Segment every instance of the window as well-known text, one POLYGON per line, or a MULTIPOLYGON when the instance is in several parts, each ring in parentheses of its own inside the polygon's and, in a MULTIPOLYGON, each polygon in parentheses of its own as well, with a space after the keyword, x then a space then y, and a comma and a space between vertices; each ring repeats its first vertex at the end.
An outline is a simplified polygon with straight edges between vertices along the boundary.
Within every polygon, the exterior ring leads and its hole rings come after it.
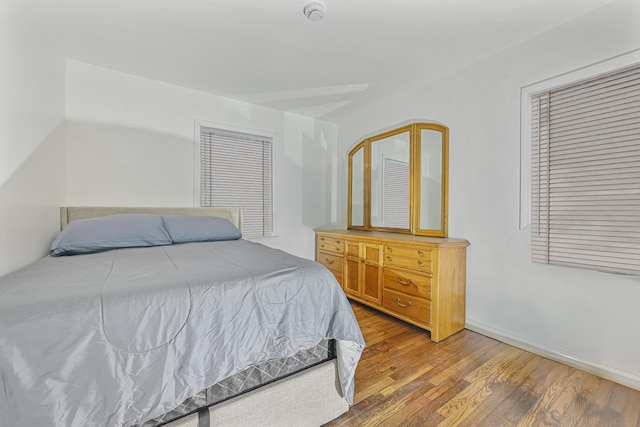
POLYGON ((534 94, 531 98, 531 232, 532 262, 569 266, 622 274, 640 274, 640 64, 624 68, 534 94))
POLYGON ((272 137, 200 126, 200 206, 233 206, 242 208, 243 221, 242 228, 244 237, 270 236, 272 229, 272 137))

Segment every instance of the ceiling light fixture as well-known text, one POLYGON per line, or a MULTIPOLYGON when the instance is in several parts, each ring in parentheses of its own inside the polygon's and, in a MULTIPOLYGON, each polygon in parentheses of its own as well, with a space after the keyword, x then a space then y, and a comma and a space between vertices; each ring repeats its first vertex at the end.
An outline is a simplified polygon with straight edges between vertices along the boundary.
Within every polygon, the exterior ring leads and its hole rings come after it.
POLYGON ((304 7, 303 11, 305 15, 309 20, 313 21, 317 21, 321 20, 324 16, 326 9, 325 5, 321 2, 317 1, 312 1, 307 3, 304 7))

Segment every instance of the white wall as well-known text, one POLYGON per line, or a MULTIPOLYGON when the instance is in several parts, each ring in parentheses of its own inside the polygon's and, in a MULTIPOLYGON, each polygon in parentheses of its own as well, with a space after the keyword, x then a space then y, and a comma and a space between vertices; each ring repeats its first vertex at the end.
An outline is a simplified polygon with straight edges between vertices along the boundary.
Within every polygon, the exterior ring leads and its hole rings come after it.
POLYGON ((640 47, 640 1, 623 0, 614 3, 435 83, 375 104, 356 118, 349 118, 339 122, 339 152, 341 164, 341 223, 345 224, 346 202, 346 156, 350 148, 366 134, 414 118, 445 123, 450 129, 450 204, 449 236, 468 238, 467 321, 468 325, 560 357, 588 365, 591 370, 640 388, 640 342, 636 329, 640 323, 640 279, 582 270, 534 264, 529 261, 529 231, 519 231, 520 90, 523 86, 609 58, 640 47))
POLYGON ((55 54, 56 48, 51 42, 44 28, 40 27, 38 12, 19 0, 3 0, 0 4, 0 275, 21 267, 45 255, 52 240, 59 228, 59 207, 64 197, 64 60, 55 54))
POLYGON ((263 243, 312 259, 314 255, 314 228, 328 222, 332 206, 328 203, 332 178, 330 159, 335 157, 337 141, 337 127, 333 124, 254 105, 73 61, 67 61, 66 76, 67 150, 66 188, 68 205, 155 206, 193 206, 199 204, 194 199, 194 125, 196 119, 229 126, 247 128, 274 133, 273 167, 274 171, 274 224, 276 237, 261 239, 263 243))

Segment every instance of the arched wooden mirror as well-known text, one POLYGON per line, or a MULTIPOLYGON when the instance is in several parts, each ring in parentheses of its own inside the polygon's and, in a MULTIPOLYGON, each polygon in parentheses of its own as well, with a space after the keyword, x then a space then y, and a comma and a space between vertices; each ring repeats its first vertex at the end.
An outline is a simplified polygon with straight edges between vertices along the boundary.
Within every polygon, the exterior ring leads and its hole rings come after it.
POLYGON ((356 145, 349 155, 349 210, 348 215, 349 229, 373 230, 441 237, 447 237, 448 179, 448 128, 442 125, 431 123, 415 123, 368 138, 356 145))

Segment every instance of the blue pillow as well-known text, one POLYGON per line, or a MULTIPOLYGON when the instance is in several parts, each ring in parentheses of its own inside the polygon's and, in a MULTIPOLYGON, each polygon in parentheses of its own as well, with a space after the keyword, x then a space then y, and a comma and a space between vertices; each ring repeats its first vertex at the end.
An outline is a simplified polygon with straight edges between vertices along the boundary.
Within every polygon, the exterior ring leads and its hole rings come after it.
POLYGON ((218 217, 198 216, 176 215, 163 215, 164 224, 171 238, 173 243, 201 242, 210 241, 236 240, 241 238, 242 234, 234 224, 226 219, 218 217))
POLYGON ((141 214, 115 214, 102 217, 71 221, 52 243, 50 251, 51 256, 73 255, 99 252, 111 249, 133 247, 143 247, 163 245, 168 245, 172 243, 171 238, 164 227, 161 215, 141 214))

